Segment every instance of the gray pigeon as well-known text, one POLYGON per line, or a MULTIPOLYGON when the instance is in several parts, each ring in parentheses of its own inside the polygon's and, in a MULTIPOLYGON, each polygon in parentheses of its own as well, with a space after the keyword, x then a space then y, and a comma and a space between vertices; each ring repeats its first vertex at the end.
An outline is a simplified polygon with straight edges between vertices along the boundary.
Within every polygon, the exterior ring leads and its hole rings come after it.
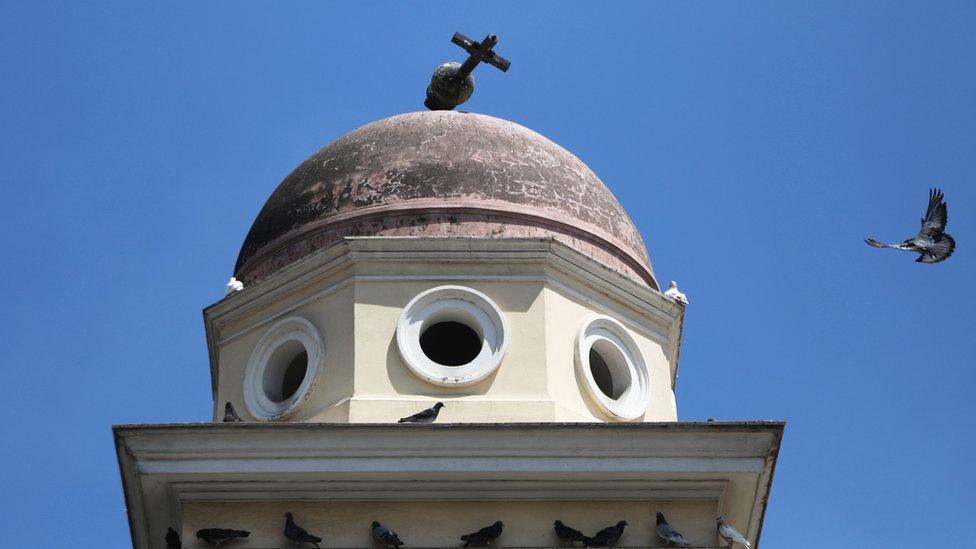
POLYGON ((292 513, 288 512, 285 515, 285 524, 284 533, 285 537, 295 542, 296 547, 302 543, 310 543, 319 549, 318 542, 322 542, 322 538, 312 535, 303 528, 297 525, 294 521, 292 513))
POLYGON ((465 542, 463 547, 468 547, 470 543, 485 544, 489 544, 501 534, 504 524, 500 521, 496 521, 496 522, 475 532, 461 536, 461 540, 465 542))
POLYGON ((569 542, 570 545, 577 541, 581 541, 585 540, 585 536, 579 531, 563 524, 559 519, 554 522, 554 529, 557 535, 561 540, 569 542))
POLYGON ((915 252, 921 254, 915 262, 928 263, 938 263, 950 257, 954 251, 956 245, 954 239, 948 234, 944 232, 948 219, 947 208, 943 194, 939 189, 931 189, 929 195, 929 201, 925 216, 921 221, 921 228, 918 234, 900 244, 886 244, 871 238, 864 239, 868 245, 878 248, 890 248, 915 252))
POLYGON ((598 532, 592 537, 583 540, 587 547, 613 547, 624 533, 624 529, 627 525, 627 521, 620 521, 614 526, 608 527, 598 532))
POLYGON ((170 526, 165 537, 166 545, 167 549, 182 549, 181 539, 178 533, 170 526))
POLYGON ((196 531, 196 537, 199 539, 215 547, 220 547, 221 544, 249 536, 250 532, 245 530, 241 530, 218 528, 207 528, 196 531))
POLYGON ((399 419, 398 423, 432 423, 437 417, 441 408, 446 406, 441 402, 437 402, 433 407, 424 410, 416 414, 399 419))
POLYGON ((716 518, 719 535, 730 543, 731 548, 736 542, 747 548, 748 549, 752 548, 750 542, 739 532, 731 525, 726 522, 723 515, 716 518))
POLYGON ((656 512, 656 533, 661 539, 667 542, 669 546, 688 547, 692 546, 683 538, 682 534, 677 531, 667 522, 662 512, 656 512))
POLYGON ((399 538, 397 534, 391 530, 382 526, 378 521, 372 521, 372 538, 385 547, 390 548, 395 547, 399 547, 404 544, 399 538))
POLYGON ((224 414, 222 422, 241 422, 243 421, 239 416, 231 403, 227 402, 225 406, 224 414))

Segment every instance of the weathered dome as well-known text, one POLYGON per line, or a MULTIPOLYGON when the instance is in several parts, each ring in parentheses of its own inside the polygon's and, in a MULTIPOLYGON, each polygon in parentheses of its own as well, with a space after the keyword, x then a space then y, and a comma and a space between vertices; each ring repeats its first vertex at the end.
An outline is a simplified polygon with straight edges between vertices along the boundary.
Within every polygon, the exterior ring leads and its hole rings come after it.
POLYGON ((597 176, 575 156, 543 136, 517 124, 483 115, 450 111, 432 111, 399 115, 363 126, 321 149, 287 176, 264 205, 245 239, 235 269, 235 276, 247 284, 255 282, 289 264, 347 236, 489 237, 493 238, 552 237, 635 280, 658 288, 643 240, 623 208, 597 176))

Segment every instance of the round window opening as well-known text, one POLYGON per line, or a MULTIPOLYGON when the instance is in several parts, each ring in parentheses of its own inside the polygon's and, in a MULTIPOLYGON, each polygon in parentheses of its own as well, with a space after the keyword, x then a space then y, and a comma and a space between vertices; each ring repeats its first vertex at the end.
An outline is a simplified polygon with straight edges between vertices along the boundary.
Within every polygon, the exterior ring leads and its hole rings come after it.
POLYGON ((324 343, 317 329, 306 318, 292 317, 278 322, 256 344, 246 368, 244 386, 244 395, 247 408, 255 417, 266 420, 282 419, 294 412, 309 394, 316 380, 324 355, 324 343))
POLYGON ((455 367, 467 364, 476 359, 482 350, 483 344, 482 338, 476 331, 466 324, 458 321, 442 321, 433 324, 423 330, 419 340, 420 347, 426 356, 435 363, 442 365, 455 367))
POLYGON ((497 369, 507 348, 508 342, 506 323, 498 306, 487 296, 473 289, 461 286, 448 285, 433 288, 418 294, 404 309, 397 324, 396 339, 399 352, 404 362, 413 373, 430 383, 443 386, 461 386, 473 384, 485 378, 497 369))
POLYGON ((632 420, 641 417, 646 411, 650 395, 647 369, 637 343, 622 324, 608 317, 599 316, 586 321, 578 334, 576 354, 577 371, 586 390, 592 401, 610 417, 621 420, 632 420))

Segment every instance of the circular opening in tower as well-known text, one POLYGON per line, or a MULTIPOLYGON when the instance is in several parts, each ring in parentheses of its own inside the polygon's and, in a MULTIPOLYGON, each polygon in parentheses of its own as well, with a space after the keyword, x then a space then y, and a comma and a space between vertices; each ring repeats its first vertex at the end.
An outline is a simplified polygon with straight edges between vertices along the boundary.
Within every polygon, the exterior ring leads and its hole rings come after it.
POLYGON ((325 347, 322 336, 311 322, 301 317, 290 317, 280 321, 269 329, 256 344, 245 370, 244 385, 244 397, 249 412, 257 418, 264 420, 280 420, 294 412, 306 399, 312 390, 319 372, 322 368, 325 347))
POLYGON ((626 359, 620 349, 612 343, 606 340, 599 340, 594 343, 589 352, 589 359, 590 371, 597 386, 604 395, 615 400, 619 399, 631 386, 631 375, 626 359))
POLYGON ((586 394, 610 419, 628 421, 641 418, 647 410, 650 402, 649 374, 637 341, 619 321, 604 315, 590 317, 584 322, 577 337, 575 359, 578 377, 586 394))
POLYGON ((460 366, 470 363, 480 354, 483 344, 481 336, 472 328, 463 322, 453 321, 441 321, 433 324, 425 329, 422 333, 419 340, 420 346, 426 356, 435 363, 447 366, 460 366))
POLYGON ((308 352, 300 341, 292 340, 280 345, 272 354, 264 373, 262 386, 266 397, 272 402, 281 403, 292 397, 298 390, 304 380, 308 367, 308 352))

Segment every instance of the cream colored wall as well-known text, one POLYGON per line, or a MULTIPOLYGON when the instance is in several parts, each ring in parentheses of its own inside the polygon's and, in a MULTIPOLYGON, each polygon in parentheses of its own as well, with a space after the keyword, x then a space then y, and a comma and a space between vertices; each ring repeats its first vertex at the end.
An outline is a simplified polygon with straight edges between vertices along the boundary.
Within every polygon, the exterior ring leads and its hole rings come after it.
POLYGON ((545 501, 523 502, 474 501, 378 501, 219 503, 187 503, 183 510, 183 543, 186 548, 202 548, 207 546, 192 537, 201 528, 218 527, 250 530, 251 534, 246 543, 238 546, 254 549, 292 546, 282 533, 285 512, 292 512, 297 523, 323 539, 322 548, 366 548, 371 546, 370 523, 375 520, 397 532, 406 547, 460 547, 463 543, 458 537, 500 520, 506 525, 495 546, 504 547, 561 547, 551 525, 557 519, 589 535, 620 520, 626 520, 628 524, 619 545, 626 547, 665 547, 654 532, 656 511, 662 511, 670 523, 696 547, 718 547, 715 523, 717 501, 686 500, 653 502, 625 501, 545 501))

